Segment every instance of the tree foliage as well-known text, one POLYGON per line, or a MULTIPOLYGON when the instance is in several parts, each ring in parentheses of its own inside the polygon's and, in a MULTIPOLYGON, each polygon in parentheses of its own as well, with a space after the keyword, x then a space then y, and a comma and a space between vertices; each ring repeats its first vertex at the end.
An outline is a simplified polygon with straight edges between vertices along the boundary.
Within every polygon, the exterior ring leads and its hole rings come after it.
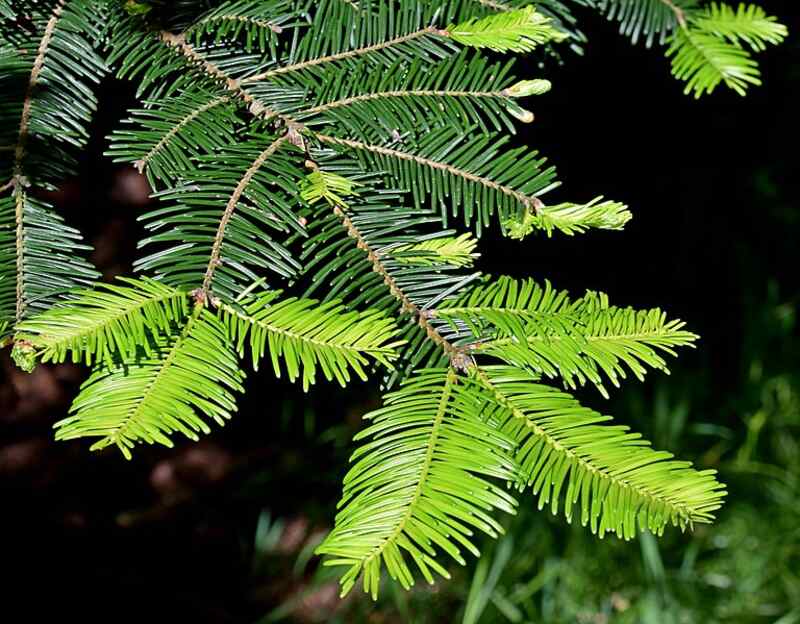
MULTIPOLYGON (((540 49, 551 55, 584 41, 567 4, 553 0, 496 2, 492 0, 253 0, 201 1, 30 0, 0 3, 0 81, 7 96, 0 108, 0 176, 0 328, 21 367, 70 360, 94 367, 69 413, 55 428, 58 439, 92 438, 96 450, 115 445, 128 458, 140 443, 172 445, 176 434, 194 439, 232 417, 243 380, 242 361, 269 358, 272 371, 308 388, 320 375, 343 385, 381 370, 388 395, 359 439, 334 529, 319 548, 330 564, 344 566, 343 593, 357 583, 376 596, 383 568, 405 588, 414 584, 415 569, 430 582, 475 549, 474 533, 499 534, 495 511, 513 513, 528 485, 539 500, 592 528, 629 538, 643 528, 659 535, 668 524, 684 527, 711 520, 725 492, 710 471, 697 471, 584 406, 557 386, 620 384, 630 373, 641 379, 649 368, 667 370, 666 357, 697 338, 661 311, 612 306, 601 292, 574 297, 545 283, 483 276, 473 268, 479 235, 490 226, 515 239, 622 229, 633 215, 622 202, 545 200, 559 185, 554 167, 533 149, 510 142, 516 123, 534 120, 525 98, 546 94, 551 85, 512 57, 540 49), (146 175, 160 204, 140 217, 146 231, 134 278, 99 285, 80 238, 40 196, 72 173, 96 104, 94 85, 109 72, 135 83, 140 102, 109 140, 108 155, 146 175)), ((759 77, 751 54, 782 40, 787 30, 756 6, 701 5, 693 0, 588 0, 634 40, 667 43, 675 74, 696 96, 723 83, 741 93, 759 77)))
POLYGON ((743 96, 751 85, 760 85, 760 71, 752 53, 764 51, 768 44, 778 44, 788 35, 788 29, 758 5, 741 3, 737 7, 717 2, 703 3, 699 0, 588 0, 589 4, 604 12, 608 18, 619 22, 621 33, 630 37, 634 43, 643 38, 648 47, 656 42, 667 45, 666 56, 670 59, 673 76, 686 83, 684 93, 691 93, 696 97, 713 92, 721 83, 743 96))

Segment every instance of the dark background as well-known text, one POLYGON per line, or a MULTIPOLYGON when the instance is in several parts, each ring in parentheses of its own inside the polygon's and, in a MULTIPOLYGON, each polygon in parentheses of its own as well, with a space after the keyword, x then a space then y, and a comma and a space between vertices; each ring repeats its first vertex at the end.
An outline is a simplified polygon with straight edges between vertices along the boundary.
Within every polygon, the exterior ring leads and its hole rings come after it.
MULTIPOLYGON (((778 342, 759 332, 760 314, 767 309, 793 319, 798 293, 798 224, 800 220, 797 116, 800 111, 800 49, 796 38, 759 56, 765 85, 742 98, 723 89, 699 101, 683 95, 661 51, 632 46, 602 19, 588 12, 578 14, 589 39, 584 57, 566 55, 563 66, 529 67, 529 77, 542 75, 554 81, 553 92, 529 102, 537 121, 520 129, 520 139, 548 156, 557 165, 563 185, 549 199, 584 201, 600 194, 629 204, 635 217, 624 232, 595 232, 577 237, 531 238, 521 243, 490 234, 483 239, 481 268, 489 272, 547 279, 578 294, 587 288, 606 291, 617 304, 663 307, 703 337, 698 348, 675 361, 671 391, 692 395, 690 419, 742 436, 746 408, 738 402, 755 343, 771 345, 760 361, 785 361, 797 371, 797 332, 783 322, 778 342)), ((51 424, 62 417, 85 372, 76 366, 41 367, 31 376, 14 370, 4 354, 0 392, 0 561, 7 576, 0 594, 4 610, 24 609, 5 621, 44 621, 44 616, 110 621, 252 622, 307 586, 309 574, 291 572, 298 549, 331 522, 352 434, 362 413, 377 401, 376 387, 365 384, 348 393, 323 384, 307 396, 264 373, 250 375, 238 417, 198 445, 181 444, 175 449, 141 448, 131 463, 113 453, 89 454, 85 444, 52 443, 51 424)), ((55 197, 67 218, 96 246, 94 260, 107 276, 129 272, 139 232, 136 220, 147 200, 140 178, 101 157, 106 137, 132 101, 130 85, 110 80, 104 86, 93 142, 80 176, 55 197)), ((292 621, 332 621, 336 595, 330 583, 320 583, 294 612, 292 621)), ((621 421, 628 422, 654 400, 655 373, 644 386, 612 404, 621 421)), ((362 621, 455 621, 454 612, 403 615, 391 604, 362 621)), ((681 456, 714 465, 725 452, 707 453, 711 440, 689 436, 681 456)), ((795 31, 800 24, 795 1, 764 0, 761 4, 795 31)), ((567 538, 556 538, 550 555, 568 560, 567 538)), ((746 497, 758 480, 738 488, 733 478, 731 497, 746 497)), ((456 594, 440 599, 455 610, 464 596, 456 594)), ((634 544, 626 556, 638 560, 641 551, 634 544)), ((598 396, 590 396, 595 407, 610 409, 598 396)))

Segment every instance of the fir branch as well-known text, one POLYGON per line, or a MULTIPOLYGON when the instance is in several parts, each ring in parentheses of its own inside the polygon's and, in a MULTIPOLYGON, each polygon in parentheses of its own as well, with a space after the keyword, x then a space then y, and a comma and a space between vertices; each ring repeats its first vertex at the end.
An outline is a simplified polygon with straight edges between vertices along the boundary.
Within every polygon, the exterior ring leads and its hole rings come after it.
POLYGON ((244 85, 263 81, 279 75, 300 71, 313 67, 359 57, 364 55, 383 50, 426 36, 435 35, 446 36, 446 32, 431 26, 382 42, 359 48, 312 59, 297 63, 276 68, 242 79, 240 84, 244 85))
MULTIPOLYGON (((495 214, 508 234, 621 228, 631 214, 617 202, 545 205, 539 197, 557 185, 554 168, 528 147, 506 148, 515 121, 534 118, 514 100, 549 90, 548 80, 510 80, 512 62, 496 63, 488 51, 520 53, 566 38, 572 18, 559 1, 541 0, 542 11, 522 0, 457 0, 442 2, 323 0, 312 2, 285 0, 162 3, 146 18, 94 0, 36 2, 35 33, 23 35, 30 61, 18 60, 14 44, 0 44, 1 74, 22 77, 9 109, 21 124, 0 135, 9 157, 1 176, 15 192, 0 201, 0 328, 18 332, 14 360, 27 367, 37 359, 93 363, 96 367, 66 418, 56 425, 58 439, 95 438, 94 450, 116 444, 127 458, 138 442, 172 444, 172 432, 195 439, 211 419, 221 424, 235 411, 246 347, 255 367, 265 357, 276 373, 311 385, 319 374, 344 384, 381 364, 391 370, 385 384, 406 380, 356 439, 370 438, 353 456, 335 526, 319 550, 347 569, 341 581, 345 594, 361 576, 366 590, 376 596, 383 570, 406 588, 414 583, 412 565, 431 583, 435 573, 449 576, 438 555, 464 563, 461 550, 477 553, 475 532, 496 536, 503 530, 491 511, 514 512, 516 501, 502 484, 531 485, 541 505, 580 509, 594 530, 630 537, 641 527, 659 534, 670 521, 682 527, 711 520, 723 494, 711 471, 695 471, 620 426, 600 426, 607 418, 581 406, 569 395, 539 383, 542 377, 558 377, 568 386, 641 376, 650 368, 666 369, 666 356, 697 338, 660 311, 611 308, 603 294, 570 300, 566 292, 501 278, 472 289, 475 239, 447 229, 448 218, 460 216, 479 233, 495 214), (95 277, 89 266, 71 256, 80 236, 25 191, 31 174, 44 164, 48 179, 62 179, 64 154, 48 151, 53 140, 82 147, 95 103, 89 83, 99 81, 109 65, 118 65, 120 77, 138 78, 138 93, 147 95, 131 121, 138 127, 113 134, 111 154, 163 184, 160 206, 144 214, 147 254, 134 267, 155 277, 76 293, 73 287, 95 277), (322 295, 317 299, 282 296, 269 275, 322 295), (93 49, 107 41, 111 50, 104 60, 93 49), (288 42, 276 36, 292 28, 288 42)), ((729 50, 779 41, 786 31, 762 12, 692 11, 695 0, 584 0, 620 20, 624 33, 652 38, 673 33, 673 70, 699 92, 724 80, 740 90, 758 78, 748 54, 729 50)))
POLYGON ((459 24, 449 24, 446 29, 447 36, 461 45, 477 48, 484 48, 497 52, 528 52, 545 43, 561 41, 569 36, 555 28, 550 17, 536 11, 532 4, 522 8, 496 14, 481 18, 471 18, 459 24))
POLYGON ((270 291, 264 294, 247 298, 236 305, 219 303, 219 313, 240 354, 244 355, 244 344, 249 343, 253 366, 257 371, 259 362, 268 350, 275 376, 282 377, 282 361, 291 382, 302 375, 304 391, 315 381, 317 369, 321 369, 328 381, 335 379, 344 387, 351 379, 350 370, 361 379, 366 380, 365 366, 369 363, 367 356, 391 370, 391 361, 397 357, 396 348, 403 343, 396 340, 397 327, 393 319, 374 311, 360 313, 346 310, 341 303, 334 301, 322 303, 312 299, 281 298, 281 291, 270 291))
POLYGON ((16 316, 16 323, 20 323, 25 313, 25 194, 21 187, 24 175, 22 162, 25 157, 34 91, 39 82, 39 77, 57 25, 67 0, 58 0, 49 19, 42 35, 36 55, 22 106, 22 117, 19 123, 19 134, 14 152, 14 160, 13 177, 10 184, 16 185, 14 215, 16 223, 17 293, 16 316))
POLYGON ((467 232, 456 237, 450 237, 436 238, 415 243, 406 243, 392 248, 386 253, 401 264, 424 266, 435 266, 442 263, 459 268, 472 266, 475 259, 479 254, 474 253, 478 242, 467 232))
POLYGON ((220 254, 226 231, 227 226, 241 198, 254 176, 267 160, 271 156, 288 140, 289 135, 287 134, 276 139, 258 156, 239 181, 227 203, 219 224, 202 284, 197 295, 199 300, 207 301, 215 272, 220 263, 220 254))
POLYGON ((513 442, 482 419, 473 394, 465 393, 465 385, 453 369, 424 370, 386 398, 384 407, 366 416, 372 423, 355 438, 370 438, 351 456, 352 467, 344 479, 344 492, 334 528, 316 551, 331 557, 325 564, 347 567, 341 579, 341 595, 347 594, 361 577, 364 591, 377 598, 382 568, 386 567, 390 577, 408 589, 415 583, 407 556, 429 584, 434 584, 433 572, 449 579, 449 572, 436 558, 440 551, 462 565, 466 563, 460 549, 478 555, 474 533, 479 531, 494 537, 503 532, 502 526, 487 513, 495 509, 514 514, 517 501, 489 479, 514 480, 516 468, 507 455, 513 442))
POLYGON ((191 111, 166 132, 160 140, 139 160, 135 161, 134 166, 141 173, 143 174, 149 162, 190 123, 204 113, 231 101, 229 96, 223 96, 212 99, 207 103, 191 111))
MULTIPOLYGON (((441 434, 441 430, 451 396, 453 387, 457 382, 457 376, 453 370, 449 369, 446 375, 445 383, 440 396, 430 428, 431 432, 427 437, 424 449, 424 455, 416 478, 417 482, 409 499, 406 510, 398 520, 393 530, 375 546, 372 550, 364 559, 363 566, 369 569, 373 561, 380 560, 387 546, 392 543, 406 530, 406 526, 416 510, 416 506, 426 486, 434 455, 441 434)), ((372 590, 373 597, 377 597, 377 586, 372 590)))
POLYGON ((231 22, 252 25, 269 30, 276 34, 283 33, 283 28, 279 25, 269 20, 259 19, 249 16, 245 16, 234 14, 214 14, 206 17, 195 23, 189 30, 193 30, 217 22, 231 22))
POLYGON ((137 418, 152 397, 157 395, 159 384, 168 374, 177 355, 180 351, 198 320, 203 309, 201 305, 196 305, 191 316, 159 365, 156 373, 144 388, 137 402, 133 404, 124 417, 100 442, 95 444, 94 448, 102 448, 115 444, 124 452, 125 446, 123 442, 128 436, 126 434, 128 429, 135 425, 137 418))
POLYGON ((778 22, 776 18, 767 14, 760 6, 754 4, 748 5, 740 4, 735 12, 731 6, 712 2, 704 11, 692 15, 691 26, 703 32, 721 37, 734 44, 746 43, 753 50, 759 52, 764 51, 768 44, 776 45, 782 42, 788 34, 786 26, 778 22))
POLYGON ((749 85, 761 85, 760 75, 757 63, 746 50, 717 36, 686 28, 676 33, 665 55, 670 58, 673 75, 687 83, 684 89, 685 94, 693 93, 696 99, 704 93, 710 93, 722 82, 737 93, 744 96, 749 85))
POLYGON ((20 187, 24 175, 23 164, 29 133, 30 117, 34 91, 37 86, 51 40, 67 0, 58 0, 44 30, 32 68, 23 104, 18 138, 15 150, 12 182, 17 187, 15 192, 16 252, 16 272, 17 276, 16 291, 16 323, 20 323, 23 318, 26 306, 24 294, 25 289, 24 280, 24 267, 25 263, 24 254, 24 218, 25 198, 24 193, 20 187))
POLYGON ((237 408, 232 391, 241 391, 242 374, 222 323, 201 304, 195 304, 191 315, 184 325, 166 336, 151 335, 155 356, 151 358, 122 358, 110 365, 98 368, 86 382, 71 408, 72 415, 56 424, 56 439, 66 440, 90 437, 101 438, 91 448, 96 451, 115 444, 129 460, 135 443, 159 443, 169 447, 174 446, 168 434, 178 431, 194 441, 198 439, 197 433, 211 431, 202 415, 222 425, 237 408))
POLYGON ((442 90, 416 89, 385 91, 362 94, 337 100, 310 108, 300 110, 294 113, 294 117, 303 117, 315 115, 335 109, 349 106, 358 103, 382 99, 412 97, 443 97, 466 98, 508 98, 510 94, 505 90, 490 91, 442 90))
POLYGON ((369 152, 401 160, 409 161, 459 177, 471 182, 487 187, 513 198, 537 215, 545 205, 538 197, 527 195, 493 180, 467 171, 440 161, 397 149, 376 145, 354 140, 344 139, 323 134, 315 134, 316 138, 325 143, 347 147, 354 150, 369 152))
MULTIPOLYGON (((65 6, 67 0, 58 0, 44 30, 32 68, 23 105, 18 138, 15 151, 14 168, 14 176, 18 183, 24 174, 22 164, 24 157, 29 134, 30 117, 34 91, 38 84, 40 74, 44 66, 45 58, 48 52, 50 43, 65 6)), ((22 218, 21 208, 17 213, 18 228, 22 218)))
POLYGON ((627 433, 627 427, 600 425, 609 419, 583 407, 568 395, 538 384, 535 375, 508 367, 501 367, 471 368, 472 378, 490 393, 499 407, 510 415, 510 419, 496 413, 490 416, 495 425, 519 442, 518 455, 524 478, 539 496, 539 508, 550 502, 553 513, 557 512, 562 485, 569 484, 563 503, 567 521, 571 520, 573 508, 580 498, 582 525, 590 523, 592 531, 601 535, 610 531, 625 539, 634 538, 638 526, 660 536, 668 522, 683 527, 713 521, 713 512, 720 507, 726 489, 715 480, 713 470, 695 471, 689 462, 671 460, 671 453, 655 451, 638 434, 627 433))
POLYGON ((72 362, 84 361, 87 366, 99 361, 111 365, 115 357, 133 360, 139 351, 151 356, 150 336, 170 332, 173 326, 179 324, 187 314, 187 293, 154 280, 121 278, 117 284, 102 284, 93 289, 78 292, 68 306, 52 308, 18 325, 17 330, 20 339, 30 344, 44 363, 49 362, 62 363, 71 355, 72 362))
POLYGON ((6 322, 10 330, 35 312, 45 310, 63 301, 74 288, 88 286, 98 275, 91 265, 75 253, 87 249, 77 231, 67 226, 48 204, 32 197, 20 187, 16 187, 12 195, 0 199, 0 322, 6 322))

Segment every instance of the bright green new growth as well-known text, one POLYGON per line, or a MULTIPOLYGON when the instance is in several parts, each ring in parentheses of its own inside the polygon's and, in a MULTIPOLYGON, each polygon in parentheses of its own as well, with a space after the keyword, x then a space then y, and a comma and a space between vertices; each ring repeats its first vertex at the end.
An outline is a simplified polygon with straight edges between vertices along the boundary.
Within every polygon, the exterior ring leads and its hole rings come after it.
POLYGON ((247 298, 238 305, 219 303, 222 318, 228 329, 228 335, 236 344, 241 356, 245 343, 250 345, 253 368, 257 370, 259 360, 269 351, 275 375, 280 378, 282 357, 289 381, 294 381, 302 372, 304 389, 314 382, 318 366, 328 381, 336 379, 343 387, 350 381, 350 370, 363 380, 367 380, 367 370, 372 366, 367 356, 389 369, 401 342, 394 340, 397 330, 395 322, 376 311, 359 312, 350 311, 338 302, 320 303, 312 299, 289 298, 277 300, 281 293, 277 291, 247 298))
MULTIPOLYGON (((711 471, 697 471, 584 406, 558 387, 594 386, 605 396, 631 374, 641 380, 649 368, 667 371, 666 357, 698 338, 663 312, 612 306, 605 295, 592 292, 576 297, 529 279, 491 278, 474 270, 479 235, 490 226, 515 239, 622 229, 632 215, 624 204, 598 198, 585 203, 543 199, 559 186, 554 169, 534 149, 510 143, 516 122, 535 119, 520 100, 549 92, 551 81, 519 73, 508 54, 583 42, 566 3, 468 0, 242 0, 170 3, 114 0, 0 0, 0 82, 6 95, 0 116, 0 332, 18 366, 30 371, 38 362, 78 362, 94 367, 66 418, 56 424, 57 439, 93 439, 93 450, 115 446, 129 459, 139 444, 173 445, 176 435, 194 439, 233 416, 246 362, 309 387, 320 377, 343 384, 385 371, 386 401, 360 435, 334 528, 319 548, 328 565, 344 566, 343 594, 358 583, 377 597, 383 569, 406 589, 418 573, 430 583, 470 552, 477 555, 476 533, 500 534, 498 511, 513 513, 528 486, 555 513, 560 509, 597 532, 630 538, 643 528, 659 535, 669 523, 682 528, 711 520, 725 493, 711 471), (141 276, 90 287, 98 275, 83 256, 81 238, 38 195, 72 175, 96 103, 93 86, 109 72, 136 83, 140 104, 110 139, 108 155, 146 174, 160 205, 140 217, 146 232, 135 268, 141 276), (15 19, 24 10, 27 29, 15 19)), ((701 5, 697 0, 583 0, 617 21, 630 38, 668 44, 674 72, 696 96, 723 83, 741 93, 759 78, 751 53, 783 40, 787 30, 756 6, 701 5)))
POLYGON ((713 92, 721 83, 743 96, 750 86, 761 84, 759 67, 751 53, 764 51, 768 44, 780 44, 788 34, 787 28, 757 5, 741 3, 736 7, 718 2, 703 3, 699 0, 588 0, 589 4, 606 13, 609 18, 620 22, 620 32, 630 37, 635 44, 642 37, 648 47, 655 41, 667 45, 666 56, 670 59, 673 76, 686 83, 684 92, 698 97, 713 92))
POLYGON ((638 530, 645 527, 659 536, 668 522, 683 527, 694 522, 705 523, 713 521, 713 512, 720 507, 720 489, 713 470, 694 471, 689 462, 672 460, 671 453, 654 451, 638 434, 630 433, 627 427, 606 425, 610 418, 582 406, 570 395, 540 384, 536 375, 515 367, 490 366, 473 375, 477 393, 490 392, 489 421, 516 442, 516 459, 524 486, 528 485, 539 498, 539 510, 548 504, 555 515, 561 505, 569 522, 577 508, 582 526, 589 524, 593 533, 615 532, 619 537, 633 538, 638 530))
POLYGON ((478 242, 467 232, 456 237, 446 237, 428 240, 416 243, 411 243, 400 245, 388 251, 389 255, 401 264, 432 266, 439 264, 445 264, 459 268, 472 266, 476 255, 475 250, 478 242))
POLYGON ((528 211, 523 214, 522 219, 510 219, 505 222, 509 237, 522 240, 535 231, 544 230, 549 237, 556 230, 568 235, 584 232, 591 228, 614 230, 621 230, 632 217, 626 205, 612 201, 602 201, 602 197, 598 197, 585 204, 564 203, 552 206, 542 206, 537 210, 528 211))
POLYGON ((480 19, 474 18, 460 24, 451 24, 445 29, 452 40, 464 45, 477 48, 486 48, 500 52, 528 52, 545 43, 565 39, 566 35, 554 27, 550 19, 536 11, 532 5, 518 10, 512 10, 480 19))
POLYGON ((373 424, 357 435, 356 439, 374 438, 362 446, 352 457, 353 466, 344 479, 344 494, 340 504, 343 508, 336 518, 336 527, 319 549, 331 557, 325 564, 349 567, 342 578, 342 593, 347 593, 361 575, 364 590, 377 598, 382 566, 405 588, 413 586, 414 578, 405 558, 409 557, 429 583, 434 583, 433 572, 448 578, 449 574, 435 556, 437 547, 462 564, 461 548, 479 554, 470 540, 474 529, 496 536, 503 531, 501 527, 488 512, 496 508, 512 513, 517 501, 490 478, 508 481, 516 479, 516 466, 507 454, 514 448, 512 441, 485 421, 471 396, 465 393, 464 381, 451 369, 428 370, 409 380, 400 390, 385 396, 385 407, 368 415, 373 424))

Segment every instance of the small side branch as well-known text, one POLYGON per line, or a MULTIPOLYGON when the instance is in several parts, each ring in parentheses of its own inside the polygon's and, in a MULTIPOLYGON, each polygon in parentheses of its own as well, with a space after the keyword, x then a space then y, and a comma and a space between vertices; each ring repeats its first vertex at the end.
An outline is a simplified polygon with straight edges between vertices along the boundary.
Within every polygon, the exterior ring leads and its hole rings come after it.
POLYGON ((424 459, 417 478, 417 484, 411 497, 407 504, 407 509, 396 525, 392 532, 365 557, 363 567, 367 567, 370 561, 382 556, 388 544, 393 544, 405 530, 414 513, 415 508, 422 495, 427 480, 430 474, 434 456, 441 435, 441 431, 447 412, 447 408, 451 398, 454 385, 458 382, 456 372, 452 368, 448 370, 446 379, 431 428, 431 432, 427 439, 424 459))
POLYGON ((52 14, 45 27, 32 68, 22 109, 18 137, 14 152, 13 179, 2 187, 3 192, 12 186, 16 188, 15 197, 16 253, 16 323, 21 322, 25 311, 24 284, 25 261, 24 254, 24 241, 25 235, 24 224, 25 195, 23 188, 24 171, 23 166, 28 141, 33 98, 55 30, 65 6, 67 0, 59 0, 54 7, 52 14))
POLYGON ((22 164, 25 154, 28 138, 33 94, 38 82, 52 38, 67 0, 59 0, 53 10, 52 15, 45 28, 33 65, 23 105, 17 142, 15 150, 14 167, 14 174, 17 179, 23 176, 22 164))
MULTIPOLYGON (((477 380, 488 392, 492 394, 496 403, 511 413, 514 418, 524 423, 531 433, 540 439, 555 452, 562 453, 568 458, 567 462, 573 462, 581 466, 586 472, 616 485, 623 491, 628 490, 633 491, 642 498, 651 501, 659 501, 659 495, 650 488, 632 483, 628 480, 619 476, 615 471, 603 466, 596 466, 584 456, 578 454, 561 442, 548 430, 546 425, 540 424, 517 406, 514 401, 493 384, 488 375, 477 366, 470 367, 477 380)), ((691 517, 699 515, 698 511, 684 504, 670 501, 665 505, 686 517, 691 517)))
POLYGON ((221 263, 220 255, 228 224, 241 198, 254 176, 263 165, 280 147, 289 138, 287 134, 277 139, 261 153, 251 165, 240 180, 230 197, 220 221, 202 285, 196 295, 199 301, 204 302, 208 300, 215 271, 221 263))
POLYGON ((163 149, 185 126, 204 113, 216 107, 224 104, 230 101, 229 96, 222 96, 213 99, 204 105, 195 109, 181 119, 152 147, 148 153, 134 163, 139 173, 143 173, 151 159, 163 149))
POLYGON ((321 57, 298 63, 281 67, 252 76, 242 80, 240 84, 247 84, 262 81, 277 75, 299 71, 310 67, 356 57, 382 50, 428 35, 435 35, 446 36, 446 32, 433 27, 426 28, 403 35, 387 41, 344 52, 321 57))
POLYGON ((105 438, 95 444, 92 448, 103 448, 112 444, 120 445, 120 440, 125 431, 131 427, 132 423, 136 423, 143 407, 161 382, 167 372, 173 365, 176 357, 190 335, 202 312, 202 305, 195 305, 191 315, 180 333, 175 339, 168 352, 160 364, 159 369, 147 385, 142 393, 140 400, 132 406, 120 424, 105 438))
POLYGON ((544 206, 540 199, 534 196, 530 196, 498 183, 488 178, 471 173, 465 170, 446 163, 395 149, 381 146, 373 145, 353 140, 339 138, 321 134, 315 134, 317 138, 326 143, 348 147, 355 150, 366 151, 402 160, 411 161, 433 169, 444 171, 450 174, 493 189, 514 198, 529 210, 538 213, 544 206))

